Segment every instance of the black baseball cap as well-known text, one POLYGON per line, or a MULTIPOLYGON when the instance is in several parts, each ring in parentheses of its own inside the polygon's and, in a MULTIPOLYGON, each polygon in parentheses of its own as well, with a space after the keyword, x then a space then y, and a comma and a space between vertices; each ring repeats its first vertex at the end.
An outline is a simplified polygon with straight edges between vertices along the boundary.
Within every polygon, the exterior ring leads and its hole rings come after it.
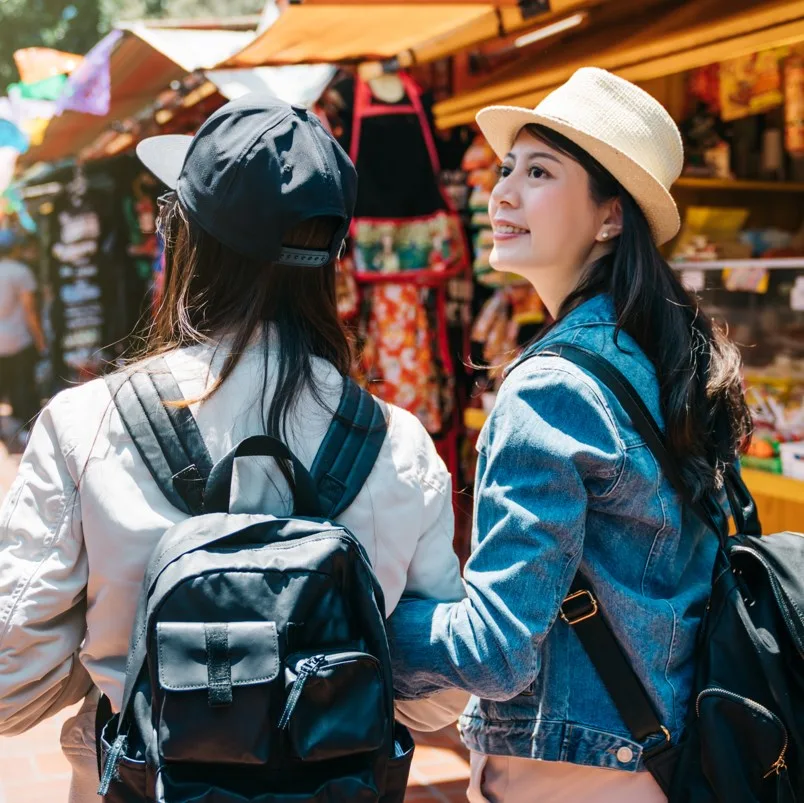
POLYGON ((357 191, 357 174, 352 161, 315 115, 302 106, 288 104, 266 93, 250 93, 224 105, 205 121, 194 136, 164 135, 144 139, 136 148, 140 161, 178 195, 180 203, 195 223, 237 253, 256 260, 296 266, 320 267, 336 259, 353 215, 357 191), (285 247, 282 242, 286 232, 310 218, 332 217, 342 221, 328 251, 285 247))

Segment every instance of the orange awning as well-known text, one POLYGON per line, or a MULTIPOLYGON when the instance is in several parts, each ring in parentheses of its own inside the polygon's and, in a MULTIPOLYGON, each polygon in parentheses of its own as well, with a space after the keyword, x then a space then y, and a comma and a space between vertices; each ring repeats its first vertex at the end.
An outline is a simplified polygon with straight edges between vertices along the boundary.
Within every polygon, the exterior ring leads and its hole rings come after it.
POLYGON ((433 2, 425 4, 411 3, 372 3, 368 5, 357 3, 291 5, 283 12, 272 26, 239 53, 222 63, 218 67, 247 67, 304 63, 339 62, 390 58, 425 41, 443 36, 484 19, 496 19, 495 5, 491 3, 467 2, 463 3, 433 2))
POLYGON ((401 68, 438 59, 479 43, 542 26, 579 10, 603 5, 614 0, 552 0, 541 3, 536 2, 525 12, 517 0, 416 0, 405 2, 398 0, 306 0, 279 12, 270 27, 242 51, 218 66, 223 68, 316 63, 361 62, 367 75, 384 71, 381 62, 393 59, 401 68))

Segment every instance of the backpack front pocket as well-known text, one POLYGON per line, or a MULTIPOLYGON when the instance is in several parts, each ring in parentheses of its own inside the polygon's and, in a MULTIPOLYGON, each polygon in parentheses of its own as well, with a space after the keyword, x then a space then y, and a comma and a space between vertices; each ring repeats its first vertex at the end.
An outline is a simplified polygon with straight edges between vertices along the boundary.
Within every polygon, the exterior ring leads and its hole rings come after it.
POLYGON ((286 730, 293 752, 304 761, 320 761, 376 750, 382 746, 386 725, 386 717, 383 682, 379 661, 373 656, 359 651, 290 655, 285 671, 286 703, 279 723, 280 729, 286 730))
POLYGON ((745 799, 746 790, 751 789, 755 800, 788 800, 781 793, 789 784, 787 769, 785 760, 789 745, 789 737, 786 727, 776 714, 758 702, 724 689, 712 687, 704 690, 698 695, 696 709, 700 724, 702 759, 703 770, 713 789, 718 790, 718 799, 729 800, 745 799))
POLYGON ((166 761, 261 764, 267 761, 271 745, 270 699, 272 683, 279 675, 279 656, 277 630, 274 622, 240 622, 218 623, 188 622, 158 622, 157 630, 159 697, 157 732, 160 752, 166 761))

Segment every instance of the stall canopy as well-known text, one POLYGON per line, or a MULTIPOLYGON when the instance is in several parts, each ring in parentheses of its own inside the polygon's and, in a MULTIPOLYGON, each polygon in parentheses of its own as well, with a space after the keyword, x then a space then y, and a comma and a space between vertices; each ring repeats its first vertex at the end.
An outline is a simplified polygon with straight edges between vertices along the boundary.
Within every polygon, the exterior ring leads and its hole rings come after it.
POLYGON ((494 11, 494 5, 473 3, 453 4, 435 2, 426 5, 408 4, 378 4, 367 6, 352 3, 335 5, 292 5, 285 10, 273 25, 247 47, 220 66, 225 67, 250 67, 254 66, 330 62, 390 58, 427 38, 437 37, 481 19, 494 11))
POLYGON ((180 79, 197 69, 215 64, 241 48, 253 37, 253 32, 209 29, 190 30, 163 28, 142 24, 132 24, 126 28, 110 59, 111 98, 109 114, 101 116, 68 111, 52 120, 40 145, 29 150, 20 162, 29 165, 39 161, 54 161, 75 155, 93 142, 115 121, 128 118, 153 101, 172 81, 180 79))
MULTIPOLYGON (((673 1, 639 14, 640 3, 631 8, 632 12, 607 22, 591 15, 591 24, 583 31, 505 68, 481 87, 442 102, 434 107, 437 126, 447 128, 471 122, 477 111, 487 105, 503 104, 533 107, 554 88, 565 81, 579 67, 592 65, 608 69, 634 82, 642 82, 770 48, 790 45, 804 40, 804 0, 688 0, 682 6, 673 1)), ((627 4, 621 4, 620 11, 627 11, 627 4)))
POLYGON ((401 66, 432 61, 478 43, 516 33, 566 17, 571 12, 601 5, 614 0, 501 0, 494 2, 468 0, 461 2, 418 0, 403 3, 386 0, 354 0, 348 3, 337 0, 308 0, 276 13, 270 27, 244 49, 219 66, 223 68, 326 62, 378 62, 394 60, 401 66))

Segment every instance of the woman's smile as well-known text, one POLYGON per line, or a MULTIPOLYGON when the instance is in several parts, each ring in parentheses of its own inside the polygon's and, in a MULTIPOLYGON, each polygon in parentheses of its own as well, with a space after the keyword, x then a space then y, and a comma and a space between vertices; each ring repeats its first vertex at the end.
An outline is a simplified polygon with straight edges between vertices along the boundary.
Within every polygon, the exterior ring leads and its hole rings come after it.
POLYGON ((493 237, 496 242, 501 242, 518 238, 530 234, 530 230, 526 228, 504 220, 498 219, 493 220, 493 237))

